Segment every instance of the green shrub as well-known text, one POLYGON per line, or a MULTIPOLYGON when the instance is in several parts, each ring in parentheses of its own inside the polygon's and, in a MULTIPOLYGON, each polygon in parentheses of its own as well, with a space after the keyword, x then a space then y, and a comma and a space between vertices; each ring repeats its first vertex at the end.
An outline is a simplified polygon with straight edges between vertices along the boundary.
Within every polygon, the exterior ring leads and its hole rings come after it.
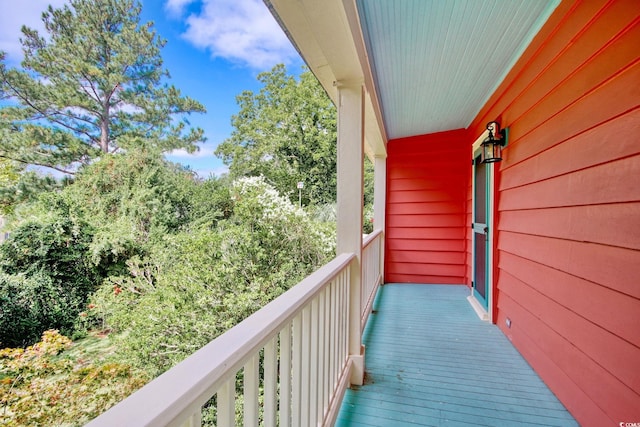
POLYGON ((68 331, 72 329, 76 315, 68 313, 74 310, 67 306, 68 298, 61 294, 50 277, 42 273, 37 273, 27 278, 24 274, 16 275, 0 274, 0 347, 11 346, 11 347, 24 346, 37 342, 42 332, 50 327, 58 327, 68 331))
POLYGON ((164 160, 161 154, 142 150, 130 150, 123 154, 106 155, 98 161, 81 169, 77 175, 74 185, 67 188, 65 192, 67 196, 96 228, 104 227, 108 229, 110 224, 119 218, 127 218, 139 242, 144 242, 155 233, 161 234, 176 231, 191 220, 191 196, 196 185, 194 175, 180 166, 164 160))
POLYGON ((79 312, 83 310, 90 294, 96 289, 100 279, 99 273, 87 256, 91 238, 90 227, 68 214, 68 210, 62 209, 62 211, 52 212, 40 222, 25 222, 12 232, 11 237, 0 246, 0 346, 26 346, 36 341, 46 329, 58 329, 70 334, 79 312))
POLYGON ((0 268, 7 273, 12 274, 24 273, 28 276, 38 272, 44 272, 56 282, 70 288, 77 288, 83 293, 90 291, 95 278, 96 272, 87 256, 88 251, 92 238, 91 232, 87 224, 68 216, 67 211, 54 214, 51 219, 44 219, 38 222, 25 222, 12 232, 9 239, 0 246, 0 268))

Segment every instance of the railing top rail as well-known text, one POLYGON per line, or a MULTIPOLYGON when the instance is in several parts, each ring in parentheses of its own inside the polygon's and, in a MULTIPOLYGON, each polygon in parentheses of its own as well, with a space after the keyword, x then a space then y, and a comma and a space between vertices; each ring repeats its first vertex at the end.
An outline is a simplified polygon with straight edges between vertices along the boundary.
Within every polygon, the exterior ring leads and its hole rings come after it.
POLYGON ((376 229, 371 233, 367 235, 363 238, 363 249, 365 248, 373 242, 376 238, 382 234, 382 230, 380 229, 376 229))
POLYGON ((261 348, 319 292, 345 268, 355 256, 354 254, 341 254, 255 313, 208 344, 88 424, 90 427, 179 425, 180 418, 186 414, 195 412, 212 396, 216 389, 235 373, 249 357, 261 348))

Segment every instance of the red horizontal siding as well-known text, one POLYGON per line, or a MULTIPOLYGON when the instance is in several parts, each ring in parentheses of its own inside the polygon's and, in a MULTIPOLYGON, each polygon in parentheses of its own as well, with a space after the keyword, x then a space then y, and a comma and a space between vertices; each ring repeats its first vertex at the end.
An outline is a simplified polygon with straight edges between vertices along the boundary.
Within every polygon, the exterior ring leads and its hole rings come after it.
POLYGON ((598 204, 587 206, 578 206, 530 209, 518 211, 506 211, 501 213, 500 224, 501 229, 523 234, 556 238, 573 241, 581 241, 631 249, 640 250, 640 224, 628 222, 629 218, 640 218, 640 202, 626 203, 598 204), (610 222, 619 225, 615 227, 604 227, 594 226, 594 224, 603 224, 610 222))
POLYGON ((393 272, 392 275, 394 279, 392 283, 414 283, 418 284, 427 283, 435 284, 454 285, 460 285, 465 278, 461 276, 453 276, 449 275, 441 276, 432 275, 416 274, 405 274, 393 272))
POLYGON ((455 265, 440 263, 433 263, 431 264, 423 262, 419 263, 412 263, 394 262, 390 264, 390 273, 395 274, 406 274, 406 271, 410 270, 413 275, 448 277, 462 277, 458 275, 460 269, 460 265, 455 265))
MULTIPOLYGON (((501 192, 500 210, 515 210, 583 205, 590 205, 608 203, 622 203, 630 201, 640 200, 640 187, 637 181, 628 178, 635 175, 640 169, 640 155, 638 155, 587 168, 515 188, 511 188, 501 192)), ((581 152, 576 152, 575 156, 582 156, 581 152)), ((504 175, 502 183, 508 178, 504 175)), ((510 186, 508 182, 504 185, 510 186)))
POLYGON ((505 272, 507 267, 518 275, 517 279, 574 313, 590 313, 588 318, 592 323, 632 344, 636 347, 640 346, 640 327, 629 327, 629 323, 633 320, 628 314, 640 311, 640 299, 633 298, 604 286, 545 265, 502 251, 500 261, 501 267, 505 272))
MULTIPOLYGON (((421 240, 426 243, 430 241, 454 240, 459 242, 459 236, 461 232, 460 227, 448 227, 428 228, 420 226, 421 227, 403 228, 396 228, 392 230, 394 239, 404 240, 409 239, 414 239, 421 240)), ((388 240, 389 244, 394 240, 388 240)))
POLYGON ((599 163, 608 163, 615 160, 635 155, 638 149, 638 141, 637 137, 640 133, 640 109, 635 109, 626 114, 614 118, 605 126, 598 126, 576 136, 568 139, 564 143, 557 145, 550 149, 541 151, 536 157, 522 161, 502 171, 503 180, 501 184, 501 190, 505 190, 511 187, 517 187, 549 179, 561 175, 593 166, 594 162, 599 163), (584 155, 576 156, 576 152, 582 152, 584 155), (610 131, 615 128, 615 132, 610 131))
POLYGON ((399 239, 397 238, 389 242, 388 247, 390 250, 407 251, 417 250, 424 251, 460 252, 460 244, 459 240, 444 240, 431 239, 427 240, 423 239, 412 239, 408 238, 404 239, 399 239))
POLYGON ((386 224, 390 227, 445 227, 447 228, 464 227, 464 215, 459 213, 453 213, 449 214, 420 214, 422 215, 392 214, 386 224))
POLYGON ((395 203, 394 210, 396 214, 414 215, 418 214, 448 214, 452 212, 464 210, 464 205, 457 202, 432 202, 402 203, 395 203))
MULTIPOLYGON (((516 301, 527 301, 526 309, 535 318, 537 323, 542 323, 570 345, 580 348, 582 352, 589 355, 590 364, 602 366, 611 363, 607 372, 622 385, 632 389, 640 389, 640 372, 636 355, 636 346, 625 340, 620 340, 618 336, 594 323, 590 318, 585 318, 572 310, 568 310, 549 294, 543 294, 535 284, 531 286, 506 272, 501 273, 501 291, 503 296, 507 296, 516 301)), ((640 396, 636 395, 634 399, 637 403, 635 407, 640 408, 640 396)), ((524 326, 533 326, 528 323, 524 326)))
POLYGON ((579 137, 581 133, 589 131, 595 127, 626 113, 637 107, 637 101, 640 94, 640 87, 637 83, 640 79, 640 70, 635 62, 633 67, 627 69, 618 75, 612 76, 612 80, 588 93, 583 97, 555 114, 551 113, 542 127, 538 120, 532 123, 525 121, 528 117, 524 116, 513 121, 510 128, 513 135, 522 134, 522 140, 523 144, 513 145, 510 150, 511 154, 507 159, 505 155, 505 167, 524 160, 571 138, 579 137))
POLYGON ((465 188, 469 172, 468 138, 465 131, 454 131, 390 141, 388 145, 387 174, 387 191, 385 277, 385 282, 461 284, 465 282, 466 266, 466 199, 465 188))
POLYGON ((522 355, 529 361, 535 361, 533 367, 552 391, 562 390, 562 394, 558 396, 562 402, 576 417, 583 418, 580 425, 587 425, 584 420, 589 420, 589 425, 600 426, 613 425, 610 418, 600 406, 592 404, 592 398, 584 390, 584 384, 575 381, 573 377, 584 378, 593 381, 597 387, 597 378, 589 369, 589 364, 585 363, 584 354, 578 351, 573 347, 557 339, 557 336, 543 325, 539 325, 529 312, 507 295, 501 295, 498 304, 498 323, 503 326, 507 317, 512 319, 512 328, 504 332, 512 341, 522 355), (565 358, 572 358, 575 364, 573 368, 565 358))
POLYGON ((581 33, 575 35, 571 44, 564 47, 548 66, 514 101, 509 108, 509 115, 515 118, 527 115, 527 124, 533 128, 547 121, 551 114, 556 114, 582 98, 583 103, 591 101, 592 97, 583 95, 600 90, 602 86, 610 82, 610 76, 622 72, 637 59, 637 51, 633 44, 638 38, 638 28, 630 26, 636 18, 629 8, 634 4, 637 9, 637 1, 618 1, 593 20, 591 25, 583 28, 581 33), (541 99, 540 94, 547 94, 541 99))
MULTIPOLYGON (((635 298, 640 298, 640 287, 638 283, 640 276, 640 256, 637 250, 633 250, 583 242, 513 233, 504 231, 499 231, 499 250, 513 254, 602 285, 635 298)), ((636 322, 628 326, 637 328, 640 323, 640 313, 630 313, 636 322)))
MULTIPOLYGON (((408 191, 394 191, 389 194, 389 203, 421 203, 430 202, 440 203, 455 202, 457 195, 452 193, 445 188, 440 187, 432 190, 408 191)), ((438 179, 438 183, 434 181, 439 177, 432 177, 414 178, 417 179, 429 179, 433 185, 441 184, 447 182, 457 179, 454 175, 448 175, 438 179)), ((457 210, 461 211, 462 204, 459 204, 457 210)), ((460 212, 460 216, 465 213, 460 212)))
MULTIPOLYGON (((640 9, 636 0, 593 1, 562 3, 470 127, 471 135, 479 135, 488 121, 497 119, 510 128, 510 140, 497 174, 497 245, 495 249, 497 286, 497 323, 583 426, 615 425, 640 419, 640 184, 640 38, 640 9), (511 320, 511 329, 505 326, 506 317, 511 320)), ((467 223, 471 200, 470 179, 467 183, 467 223)))
MULTIPOLYGON (((427 268, 434 269, 433 265, 446 265, 449 270, 457 272, 458 266, 463 264, 465 260, 464 253, 459 250, 459 248, 454 252, 417 250, 394 250, 389 255, 389 261, 392 263, 413 263, 418 265, 415 270, 416 271, 420 270, 420 266, 429 265, 432 265, 427 268)), ((454 275, 460 275, 455 273, 454 273, 454 275)))

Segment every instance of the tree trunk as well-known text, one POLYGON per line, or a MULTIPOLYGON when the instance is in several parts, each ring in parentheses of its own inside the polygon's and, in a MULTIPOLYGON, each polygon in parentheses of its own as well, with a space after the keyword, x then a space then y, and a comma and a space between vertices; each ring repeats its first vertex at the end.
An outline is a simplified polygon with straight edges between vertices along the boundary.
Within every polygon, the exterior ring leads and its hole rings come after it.
POLYGON ((100 137, 100 148, 103 153, 109 153, 109 106, 108 99, 104 106, 103 113, 101 120, 100 127, 101 132, 100 137))

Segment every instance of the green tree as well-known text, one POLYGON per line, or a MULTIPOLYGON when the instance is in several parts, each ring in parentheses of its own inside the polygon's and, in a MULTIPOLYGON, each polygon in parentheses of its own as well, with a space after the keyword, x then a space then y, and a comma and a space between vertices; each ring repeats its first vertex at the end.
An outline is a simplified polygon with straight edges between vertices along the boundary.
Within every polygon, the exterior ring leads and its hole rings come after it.
POLYGON ((22 203, 36 200, 39 195, 48 191, 54 191, 63 187, 71 181, 66 177, 60 180, 56 179, 50 175, 43 175, 35 171, 26 171, 24 165, 0 157, 0 214, 11 214, 15 211, 16 207, 22 203))
POLYGON ((20 171, 18 167, 16 167, 15 163, 6 159, 0 158, 0 215, 10 213, 13 207, 13 201, 11 197, 4 197, 3 194, 6 189, 14 187, 18 183, 20 176, 20 171))
POLYGON ((49 7, 42 15, 47 37, 28 27, 22 27, 24 58, 21 69, 7 67, 4 63, 4 56, 0 57, 0 95, 10 103, 0 110, 0 157, 26 164, 43 166, 72 174, 79 164, 86 164, 96 157, 123 149, 148 145, 163 151, 181 148, 191 151, 197 150, 197 143, 203 141, 203 130, 190 127, 185 115, 194 112, 205 112, 204 106, 189 97, 183 97, 178 89, 167 84, 168 71, 164 69, 160 51, 166 42, 153 31, 153 23, 140 24, 141 4, 134 0, 73 0, 59 10, 49 7))
POLYGON ((281 194, 289 196, 291 201, 298 201, 297 182, 304 181, 303 205, 333 203, 336 199, 336 109, 313 74, 306 69, 297 79, 288 74, 284 65, 277 65, 271 71, 259 74, 258 79, 263 85, 259 92, 245 91, 236 98, 241 111, 232 117, 233 131, 231 137, 218 146, 216 153, 229 166, 232 177, 253 176, 264 176, 281 194))
MULTIPOLYGON (((64 189, 60 196, 72 207, 73 212, 91 224, 94 232, 87 252, 93 263, 101 268, 105 275, 120 274, 127 269, 126 262, 132 257, 144 256, 151 246, 166 234, 179 232, 190 223, 194 215, 194 197, 199 183, 193 173, 178 165, 165 160, 160 153, 146 150, 133 149, 124 153, 108 154, 92 164, 84 167, 76 174, 74 183, 64 189)), ((213 210, 208 215, 216 214, 213 210)))
POLYGON ((19 178, 19 170, 10 160, 0 158, 0 186, 4 187, 15 184, 19 178))

